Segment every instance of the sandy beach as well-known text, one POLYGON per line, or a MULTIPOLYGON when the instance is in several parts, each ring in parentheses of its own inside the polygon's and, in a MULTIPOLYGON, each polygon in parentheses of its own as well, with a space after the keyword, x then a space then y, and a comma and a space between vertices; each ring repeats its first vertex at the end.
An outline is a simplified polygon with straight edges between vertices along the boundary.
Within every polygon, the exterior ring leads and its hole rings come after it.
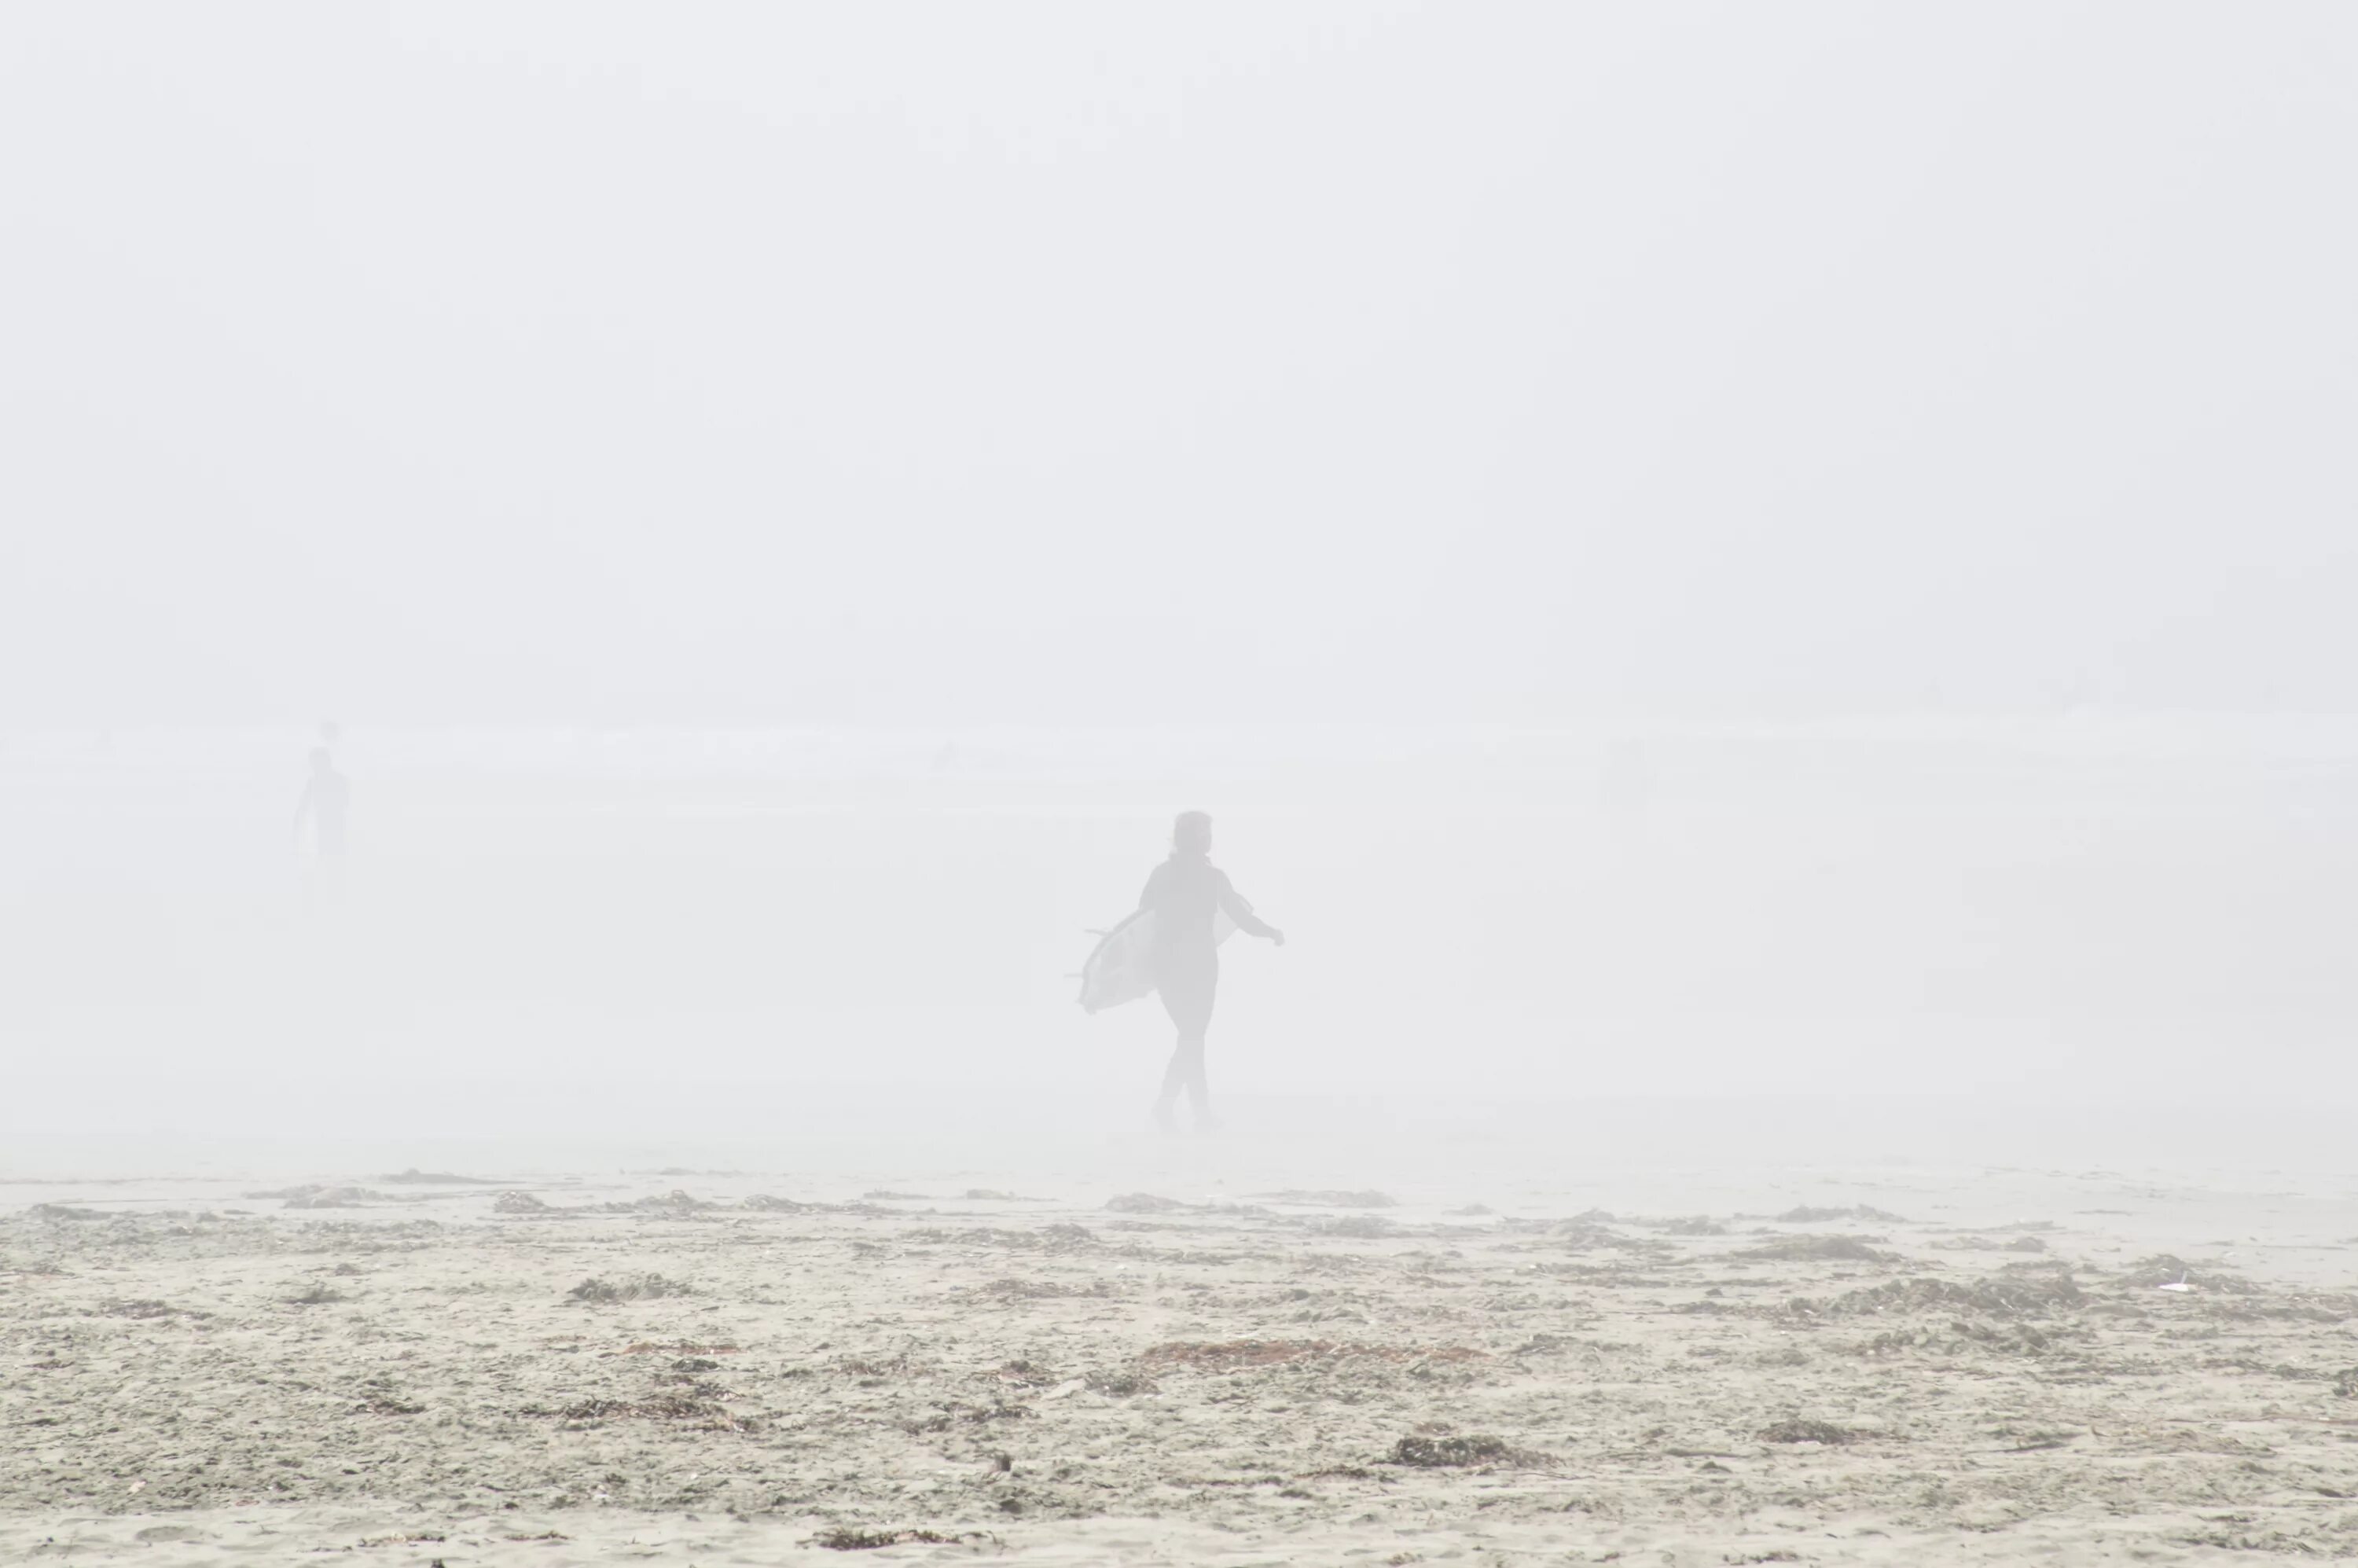
POLYGON ((1382 1178, 1294 1153, 1145 1141, 1104 1154, 985 1164, 906 1156, 839 1171, 250 1170, 178 1178, 13 1175, 0 1195, 0 1556, 11 1561, 292 1562, 331 1552, 386 1564, 1004 1561, 1044 1563, 2216 1562, 2358 1553, 2358 1179, 2182 1171, 1741 1165, 1596 1169, 1475 1147, 1382 1178))
MULTIPOLYGON (((1228 964, 1211 1057, 1227 1136, 1161 1140, 1146 1116, 1171 1035, 1154 1006, 1084 1016, 1065 977, 1154 849, 1158 805, 1200 793, 1110 742, 1006 741, 1006 777, 897 740, 724 756, 678 735, 613 743, 393 734, 373 741, 371 858, 333 920, 211 864, 284 825, 258 739, 148 736, 102 763, 29 752, 9 776, 35 876, 12 909, 22 980, 0 999, 27 1045, 0 1106, 0 1559, 507 1563, 1007 1561, 1098 1563, 2230 1562, 2358 1552, 2358 1166, 2345 1161, 2349 969, 2323 895, 2358 838, 2273 831, 2352 756, 2349 730, 2169 731, 2170 767, 2138 761, 2139 730, 2049 728, 1927 741, 1690 739, 1660 752, 1680 794, 1640 829, 1562 808, 1595 747, 1437 738, 1425 762, 1323 740, 1251 788, 1232 863, 1298 940, 1228 964), (1395 858, 1368 851, 1406 823, 1429 835, 1395 858)), ((1253 747, 1235 739, 1186 755, 1238 774, 1253 747)))

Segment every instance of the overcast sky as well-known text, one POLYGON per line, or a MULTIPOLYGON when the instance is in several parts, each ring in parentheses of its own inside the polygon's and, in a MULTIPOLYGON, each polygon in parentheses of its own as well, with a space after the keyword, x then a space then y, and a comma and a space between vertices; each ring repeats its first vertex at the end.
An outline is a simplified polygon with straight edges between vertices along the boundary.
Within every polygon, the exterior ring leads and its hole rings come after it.
POLYGON ((1550 718, 1601 708, 1805 709, 1950 706, 2358 707, 2358 8, 2342 4, 1606 5, 108 5, 20 0, 0 23, 0 723, 103 726, 164 721, 1101 721, 1550 718))

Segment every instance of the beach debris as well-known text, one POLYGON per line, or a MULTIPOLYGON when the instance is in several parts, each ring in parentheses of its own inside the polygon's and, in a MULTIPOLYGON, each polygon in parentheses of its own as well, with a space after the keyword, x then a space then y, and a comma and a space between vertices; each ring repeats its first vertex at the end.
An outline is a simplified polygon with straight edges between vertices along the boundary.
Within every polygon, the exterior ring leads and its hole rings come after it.
POLYGON ((2124 1282, 2134 1288, 2145 1287, 2170 1290, 2175 1293, 2214 1292, 2234 1295, 2261 1294, 2261 1287, 2237 1274, 2225 1258, 2212 1259, 2198 1266, 2174 1254, 2157 1254, 2136 1260, 2119 1271, 2124 1282))
POLYGON ((1130 1372, 1092 1373, 1086 1380, 1090 1391, 1110 1398, 1130 1398, 1160 1392, 1159 1385, 1152 1379, 1130 1372))
POLYGON ((311 1209, 362 1206, 382 1200, 381 1195, 357 1186, 307 1184, 280 1189, 243 1193, 242 1196, 252 1200, 273 1199, 281 1200, 286 1207, 291 1209, 311 1209))
POLYGON ((1809 1443, 1825 1445, 1843 1445, 1874 1435, 1866 1432, 1846 1428, 1823 1421, 1805 1419, 1790 1419, 1775 1422, 1757 1434, 1762 1442, 1784 1444, 1809 1443))
POLYGON ((525 1414, 555 1415, 568 1422, 581 1423, 635 1418, 685 1422, 705 1431, 746 1432, 757 1429, 752 1422, 731 1415, 719 1400, 726 1392, 707 1384, 677 1392, 664 1392, 638 1400, 591 1398, 574 1401, 555 1411, 530 1410, 525 1414))
POLYGON ((422 1413, 425 1408, 422 1404, 409 1402, 389 1394, 378 1391, 354 1406, 354 1412, 381 1415, 404 1416, 422 1413))
POLYGON ((1552 1456, 1538 1452, 1518 1448, 1499 1437, 1485 1435, 1427 1436, 1412 1435, 1398 1439, 1385 1461, 1394 1465, 1425 1468, 1466 1467, 1505 1465, 1537 1467, 1552 1463, 1552 1456))
POLYGON ((1381 1192, 1373 1190, 1293 1190, 1249 1195, 1254 1197, 1298 1206, 1367 1209, 1398 1207, 1398 1200, 1381 1192))
POLYGON ((1998 1242, 1981 1236, 1968 1236, 1932 1241, 1928 1244, 1934 1249, 1945 1250, 1996 1250, 2032 1254, 2045 1253, 2049 1249, 2047 1243, 2037 1235, 2021 1234, 2007 1241, 1998 1242))
POLYGON ((974 1289, 976 1293, 1005 1301, 1084 1298, 1101 1299, 1111 1297, 1115 1293, 1110 1281, 1099 1280, 1080 1283, 1009 1277, 991 1281, 974 1289))
POLYGON ((1964 1309, 2001 1318, 2039 1316, 2081 1304, 2084 1298, 2068 1270, 2057 1267, 1993 1276, 1966 1285, 1919 1276, 1856 1290, 1827 1300, 1795 1298, 1788 1302, 1787 1310, 1799 1315, 1835 1317, 1964 1309))
POLYGON ((1864 1238, 1849 1235, 1779 1237, 1733 1255, 1743 1258, 1781 1260, 1857 1261, 1879 1262, 1891 1261, 1891 1255, 1871 1249, 1864 1238))
POLYGON ((1240 1339, 1224 1342, 1168 1342, 1150 1347, 1139 1357, 1146 1366, 1224 1373, 1325 1357, 1370 1359, 1400 1365, 1462 1362, 1488 1359, 1487 1353, 1463 1345, 1405 1346, 1310 1340, 1240 1339))
POLYGON ((175 1317, 206 1318, 212 1314, 199 1310, 176 1307, 161 1300, 110 1300, 102 1303, 97 1310, 105 1315, 142 1320, 148 1320, 175 1317))
POLYGON ((875 1530, 838 1528, 810 1539, 810 1543, 826 1550, 844 1552, 881 1549, 903 1544, 957 1544, 994 1539, 980 1531, 945 1533, 927 1529, 903 1529, 875 1530))
POLYGON ((1726 1226, 1707 1217, 1697 1216, 1671 1219, 1664 1224, 1662 1227, 1666 1234, 1683 1237, 1712 1237, 1728 1234, 1726 1226))
POLYGON ((1140 1360, 1150 1366, 1163 1366, 1222 1372, 1277 1364, 1336 1353, 1340 1347, 1329 1341, 1241 1339, 1221 1342, 1167 1342, 1151 1347, 1141 1354, 1140 1360))
POLYGON ((1108 1200, 1104 1206, 1109 1212, 1127 1214, 1161 1214, 1184 1211, 1195 1206, 1182 1201, 1143 1193, 1122 1194, 1108 1200))
POLYGON ((1394 1234, 1397 1228, 1392 1222, 1379 1216, 1359 1214, 1322 1217, 1313 1228, 1315 1234, 1350 1238, 1366 1239, 1379 1238, 1394 1234))
POLYGON ((52 1260, 39 1259, 22 1261, 14 1261, 0 1256, 0 1274, 45 1277, 62 1277, 67 1271, 52 1260))
POLYGON ((1061 1380, 1056 1373, 1027 1359, 1014 1359, 1005 1363, 994 1373, 999 1381, 1029 1388, 1043 1387, 1061 1380))
POLYGON ((683 1216, 708 1211, 722 1206, 717 1203, 696 1198, 684 1189, 675 1189, 662 1196, 651 1195, 626 1202, 614 1202, 598 1206, 596 1212, 613 1214, 657 1214, 683 1216))
POLYGON ((111 1217, 101 1211, 63 1204, 42 1203, 34 1205, 27 1211, 30 1217, 49 1221, 95 1221, 111 1217))
POLYGON ((567 1292, 571 1300, 588 1304, 601 1304, 694 1293, 687 1284, 669 1280, 656 1272, 643 1272, 622 1276, 611 1281, 600 1275, 586 1279, 567 1292))
POLYGON ((1838 1220, 1854 1220, 1881 1224, 1908 1223, 1902 1217, 1867 1206, 1861 1205, 1839 1207, 1797 1206, 1773 1217, 1780 1223, 1816 1223, 1838 1220))
POLYGON ((501 1194, 492 1204, 492 1212, 503 1215, 545 1215, 558 1212, 555 1207, 528 1193, 511 1191, 501 1194))

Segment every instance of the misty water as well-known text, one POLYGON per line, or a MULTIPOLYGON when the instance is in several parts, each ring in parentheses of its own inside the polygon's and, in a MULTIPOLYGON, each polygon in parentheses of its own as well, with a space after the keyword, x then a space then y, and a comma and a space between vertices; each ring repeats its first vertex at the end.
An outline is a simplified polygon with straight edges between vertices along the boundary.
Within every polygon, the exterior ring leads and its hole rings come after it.
POLYGON ((1089 1019, 1075 1006, 1073 971, 1159 856, 1173 803, 1218 806, 1221 865, 1296 938, 1284 951, 1230 948, 1210 1060, 1245 1129, 1430 1113, 1440 1101, 1580 1114, 1600 1101, 1772 1101, 1806 1119, 1851 1101, 1943 1103, 1997 1140, 2057 1120, 2117 1152, 2120 1121, 2237 1144, 2225 1108, 2347 1103, 2353 1069, 2334 1044, 2358 1014, 2341 935, 2358 820, 2348 802, 2358 728, 2340 721, 2081 714, 1558 730, 352 730, 337 748, 353 803, 342 889, 324 887, 294 820, 303 731, 149 730, 12 736, 5 754, 7 943, 21 967, 5 1002, 33 1092, 8 1099, 17 1147, 119 1138, 454 1138, 626 1146, 845 1135, 821 1099, 899 1108, 860 1119, 874 1135, 979 1105, 1031 1137, 1108 1139, 1136 1132, 1168 1027, 1152 1002, 1089 1019))

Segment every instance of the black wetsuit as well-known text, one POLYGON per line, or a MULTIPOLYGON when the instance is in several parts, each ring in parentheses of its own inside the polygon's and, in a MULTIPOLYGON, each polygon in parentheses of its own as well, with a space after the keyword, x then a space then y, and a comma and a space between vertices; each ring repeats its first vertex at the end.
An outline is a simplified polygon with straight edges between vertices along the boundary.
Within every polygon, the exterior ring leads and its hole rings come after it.
POLYGON ((1155 916, 1154 971, 1163 1005, 1179 1032, 1179 1041, 1164 1081, 1162 1103, 1166 1111, 1183 1088, 1189 1093, 1199 1117, 1208 1113, 1208 1095, 1203 1062, 1204 1042, 1215 1004, 1218 976, 1215 918, 1224 911, 1242 931, 1270 938, 1276 934, 1236 891, 1226 873, 1212 866, 1206 856, 1176 851, 1150 875, 1140 905, 1155 916))

